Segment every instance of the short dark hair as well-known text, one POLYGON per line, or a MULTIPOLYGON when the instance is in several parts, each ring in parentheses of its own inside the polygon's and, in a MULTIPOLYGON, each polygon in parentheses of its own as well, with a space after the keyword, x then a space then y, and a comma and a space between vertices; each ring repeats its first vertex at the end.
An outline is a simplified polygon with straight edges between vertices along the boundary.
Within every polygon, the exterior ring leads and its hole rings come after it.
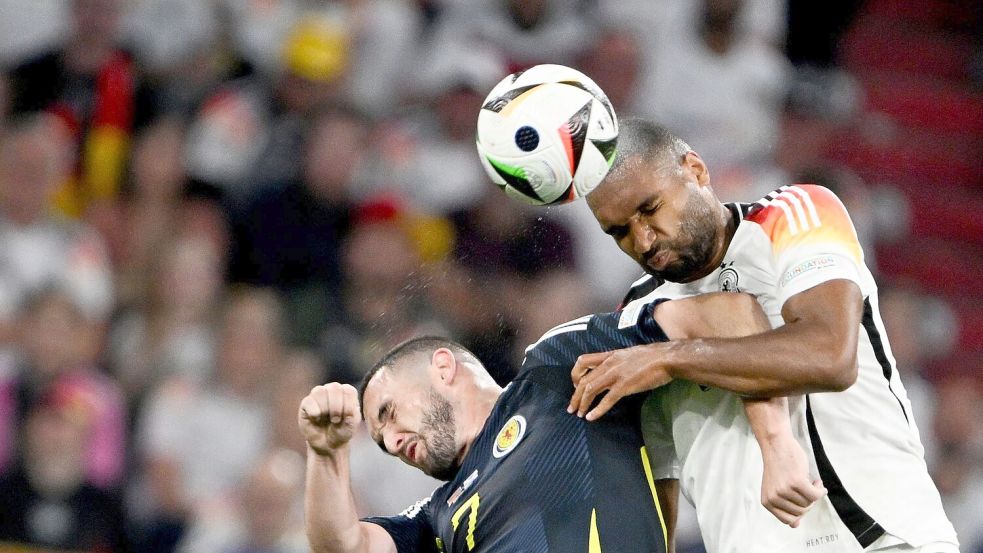
POLYGON ((619 124, 619 132, 616 158, 610 170, 611 174, 616 174, 624 170, 631 165, 631 161, 640 158, 647 161, 658 159, 680 161, 692 148, 665 126, 646 119, 632 117, 622 120, 619 124))
POLYGON ((395 368, 404 358, 420 353, 431 353, 441 348, 446 348, 472 362, 480 362, 475 354, 459 343, 446 337, 436 336, 421 336, 404 341, 387 352, 363 377, 358 387, 358 400, 364 416, 364 395, 368 384, 379 371, 386 368, 395 368))

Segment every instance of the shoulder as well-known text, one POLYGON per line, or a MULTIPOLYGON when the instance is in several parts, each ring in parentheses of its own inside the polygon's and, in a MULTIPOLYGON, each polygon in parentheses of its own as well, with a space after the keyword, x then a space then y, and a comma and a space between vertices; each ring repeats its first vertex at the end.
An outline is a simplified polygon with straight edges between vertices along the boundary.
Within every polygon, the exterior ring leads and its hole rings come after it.
POLYGON ((779 188, 756 202, 743 220, 759 225, 776 247, 793 237, 824 235, 833 235, 840 239, 844 233, 846 238, 855 237, 855 230, 845 207, 839 198, 830 190, 819 185, 799 184, 779 188))
POLYGON ((798 185, 784 186, 770 193, 756 202, 748 212, 744 219, 769 227, 781 224, 793 229, 798 228, 807 229, 811 226, 821 225, 822 217, 838 212, 845 212, 842 202, 832 191, 819 185, 799 184, 798 185))

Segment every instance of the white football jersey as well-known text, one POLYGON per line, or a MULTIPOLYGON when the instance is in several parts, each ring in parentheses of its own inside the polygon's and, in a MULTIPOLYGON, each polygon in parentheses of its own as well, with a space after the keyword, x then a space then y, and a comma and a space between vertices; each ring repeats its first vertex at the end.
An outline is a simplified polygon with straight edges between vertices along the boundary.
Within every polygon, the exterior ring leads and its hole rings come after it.
MULTIPOLYGON (((682 492, 696 508, 705 543, 710 553, 798 551, 817 553, 860 551, 878 540, 878 546, 898 539, 917 547, 932 542, 956 542, 954 529, 945 516, 938 492, 928 473, 918 433, 878 311, 876 285, 866 264, 850 217, 837 197, 826 188, 810 185, 783 187, 754 204, 728 205, 740 222, 721 266, 705 278, 687 284, 665 283, 635 301, 646 303, 656 298, 679 298, 707 292, 730 291, 750 293, 756 297, 775 328, 783 324, 781 308, 788 298, 831 279, 846 279, 857 283, 864 298, 864 313, 859 334, 858 381, 844 392, 789 397, 793 433, 810 455, 812 478, 820 478, 830 493, 805 516, 798 530, 784 526, 760 505, 761 454, 737 394, 677 380, 651 394, 643 412, 643 424, 656 478, 679 478, 682 492)), ((637 292, 658 283, 648 276, 632 286, 637 292)))

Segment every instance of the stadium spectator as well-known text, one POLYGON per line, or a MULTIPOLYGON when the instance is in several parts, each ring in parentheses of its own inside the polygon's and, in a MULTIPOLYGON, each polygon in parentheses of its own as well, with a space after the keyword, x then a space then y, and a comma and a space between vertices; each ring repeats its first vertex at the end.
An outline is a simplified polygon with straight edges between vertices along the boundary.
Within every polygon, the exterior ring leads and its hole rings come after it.
POLYGON ((78 153, 76 167, 70 178, 58 183, 59 187, 53 198, 54 205, 65 215, 75 218, 85 216, 98 225, 111 215, 101 211, 115 201, 123 180, 129 140, 135 115, 136 75, 132 60, 117 45, 123 8, 122 0, 71 0, 71 31, 63 45, 21 65, 10 73, 14 114, 45 110, 59 117, 71 132, 78 153))
POLYGON ((117 277, 118 307, 127 308, 146 299, 146 286, 151 283, 156 257, 166 244, 179 230, 179 222, 185 203, 184 198, 189 185, 183 164, 185 127, 177 117, 163 117, 152 122, 143 128, 134 141, 127 184, 124 188, 117 224, 111 237, 114 267, 117 277))
POLYGON ((628 26, 619 27, 612 24, 600 30, 589 48, 578 57, 577 68, 587 75, 604 91, 618 115, 624 117, 639 113, 637 103, 642 100, 640 92, 642 81, 649 76, 645 73, 651 63, 646 61, 651 52, 645 49, 638 33, 628 26))
POLYGON ((107 346, 107 358, 135 406, 155 386, 174 377, 180 377, 198 385, 211 379, 214 365, 215 315, 223 290, 224 257, 214 242, 206 237, 186 231, 163 242, 154 249, 156 257, 147 269, 154 278, 144 281, 150 288, 125 310, 121 310, 112 328, 107 346))
MULTIPOLYGON (((19 362, 14 371, 4 375, 0 403, 6 406, 0 417, 1 434, 13 436, 46 389, 55 383, 66 383, 89 395, 94 407, 89 414, 87 437, 83 459, 84 476, 88 484, 103 488, 113 488, 121 484, 124 476, 127 420, 125 398, 119 385, 99 369, 95 362, 99 354, 103 321, 89 319, 70 295, 56 288, 41 290, 27 301, 19 318, 17 351, 19 362)), ((17 443, 12 440, 0 444, 0 471, 12 463, 18 453, 10 447, 17 443)))
POLYGON ((491 183, 485 182, 483 195, 467 208, 453 213, 450 217, 455 227, 455 243, 454 256, 463 266, 508 279, 532 277, 545 271, 560 268, 578 268, 578 260, 574 254, 572 234, 553 216, 527 208, 508 198, 491 183))
POLYGON ((477 302, 484 305, 483 309, 464 309, 474 318, 455 328, 466 333, 460 336, 463 343, 483 359, 492 375, 500 382, 507 382, 516 371, 518 358, 512 356, 515 346, 516 305, 519 292, 538 275, 555 270, 578 270, 581 263, 576 254, 571 231, 555 215, 538 213, 508 198, 492 184, 486 182, 483 195, 468 208, 451 214, 455 229, 454 260, 463 268, 470 279, 469 285, 495 291, 477 302))
POLYGON ((164 382, 146 402, 138 426, 145 488, 139 504, 131 506, 140 520, 146 542, 140 545, 148 550, 171 551, 193 520, 227 504, 235 487, 262 455, 269 440, 270 398, 276 373, 282 360, 282 338, 284 331, 284 312, 278 297, 271 290, 247 288, 233 292, 225 303, 217 351, 216 369, 211 381, 199 386, 179 377, 164 382))
POLYGON ((466 50, 476 45, 493 47, 504 56, 508 72, 514 72, 541 63, 571 64, 585 46, 584 38, 593 35, 587 17, 574 0, 505 0, 493 2, 477 0, 446 3, 437 24, 430 46, 433 50, 466 50))
MULTIPOLYGON (((50 214, 50 201, 58 186, 67 177, 71 148, 58 121, 47 115, 33 115, 11 121, 0 141, 0 260, 0 329, 7 327, 24 300, 32 294, 52 284, 64 289, 77 301, 87 318, 100 319, 108 316, 113 303, 112 275, 104 244, 98 235, 85 225, 68 221, 50 214)), ((8 340, 0 330, 0 346, 8 340)))
POLYGON ((335 313, 320 313, 321 318, 336 318, 320 334, 319 348, 322 355, 331 366, 333 378, 346 382, 357 382, 371 365, 371 360, 387 348, 423 330, 438 328, 424 294, 421 267, 423 262, 419 245, 412 234, 413 214, 393 198, 377 198, 360 206, 356 212, 354 225, 342 245, 343 295, 342 311, 335 313))
MULTIPOLYGON (((127 44, 132 51, 140 74, 141 85, 138 96, 138 113, 141 117, 137 124, 165 113, 190 114, 200 101, 222 82, 245 71, 237 62, 238 56, 228 48, 222 48, 220 21, 220 13, 215 2, 202 2, 195 0, 136 0, 130 4, 123 26, 127 44)), ((274 22, 268 20, 268 25, 273 26, 274 22)))
POLYGON ((385 191, 397 192, 417 211, 441 216, 464 208, 480 198, 484 191, 487 178, 474 152, 476 115, 485 96, 505 70, 503 61, 492 51, 477 46, 464 50, 441 50, 433 53, 416 77, 417 109, 384 122, 374 136, 373 150, 375 163, 368 164, 360 174, 358 190, 359 197, 364 198, 385 191))
POLYGON ((102 405, 86 386, 60 379, 45 389, 26 415, 22 429, 24 446, 22 460, 15 471, 0 477, 0 542, 39 546, 46 549, 100 551, 123 553, 127 550, 123 511, 118 495, 93 485, 86 478, 87 452, 102 405))
POLYGON ((643 96, 654 103, 639 115, 653 118, 686 137, 708 159, 714 160, 717 195, 725 201, 743 200, 785 184, 784 177, 774 164, 774 154, 779 138, 779 125, 790 68, 789 62, 775 45, 758 39, 741 21, 750 4, 744 0, 703 0, 692 18, 684 17, 675 32, 666 34, 657 47, 658 59, 654 70, 656 90, 643 96))
POLYGON ((511 356, 514 359, 521 359, 527 346, 536 342, 538 338, 555 326, 557 320, 571 320, 598 311, 603 305, 590 289, 583 278, 578 272, 569 269, 546 272, 534 278, 518 291, 518 297, 512 302, 518 306, 516 317, 517 330, 514 342, 516 347, 511 356))
POLYGON ((277 450, 292 450, 302 455, 305 450, 304 441, 296 433, 296 405, 312 388, 322 382, 330 381, 330 371, 326 370, 324 364, 315 351, 306 349, 294 349, 286 354, 280 367, 272 395, 271 404, 270 427, 271 431, 270 448, 277 450))
POLYGON ((317 114, 311 123, 303 151, 302 172, 298 179, 267 188, 250 203, 234 229, 235 249, 231 263, 231 277, 233 281, 280 288, 291 310, 298 312, 291 320, 291 339, 297 343, 315 345, 319 331, 340 311, 341 260, 340 246, 350 230, 351 223, 353 178, 360 165, 367 147, 369 128, 364 118, 353 111, 333 109, 317 114))
POLYGON ((187 162, 190 175, 220 193, 234 212, 238 212, 255 193, 267 186, 278 185, 297 179, 301 172, 294 156, 302 149, 307 120, 322 108, 343 102, 351 52, 349 31, 333 18, 311 16, 297 21, 282 47, 281 70, 270 76, 254 74, 228 84, 205 101, 191 125, 188 138, 187 162))
POLYGON ((302 455, 291 449, 274 449, 266 452, 244 478, 227 509, 207 514, 205 519, 198 519, 177 548, 177 553, 307 553, 309 549, 304 533, 302 504, 300 500, 304 476, 304 464, 302 455))

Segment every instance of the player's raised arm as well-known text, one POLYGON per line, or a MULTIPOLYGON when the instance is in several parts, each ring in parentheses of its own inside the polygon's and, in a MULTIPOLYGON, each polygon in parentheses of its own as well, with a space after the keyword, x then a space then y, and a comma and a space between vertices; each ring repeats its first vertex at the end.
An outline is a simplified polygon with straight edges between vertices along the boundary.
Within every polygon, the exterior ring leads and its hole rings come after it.
POLYGON ((316 387, 301 402, 298 414, 298 424, 308 446, 305 494, 305 520, 308 539, 313 553, 396 553, 396 546, 390 535, 378 525, 359 521, 350 484, 349 443, 361 420, 357 391, 350 385, 332 383, 316 387))

